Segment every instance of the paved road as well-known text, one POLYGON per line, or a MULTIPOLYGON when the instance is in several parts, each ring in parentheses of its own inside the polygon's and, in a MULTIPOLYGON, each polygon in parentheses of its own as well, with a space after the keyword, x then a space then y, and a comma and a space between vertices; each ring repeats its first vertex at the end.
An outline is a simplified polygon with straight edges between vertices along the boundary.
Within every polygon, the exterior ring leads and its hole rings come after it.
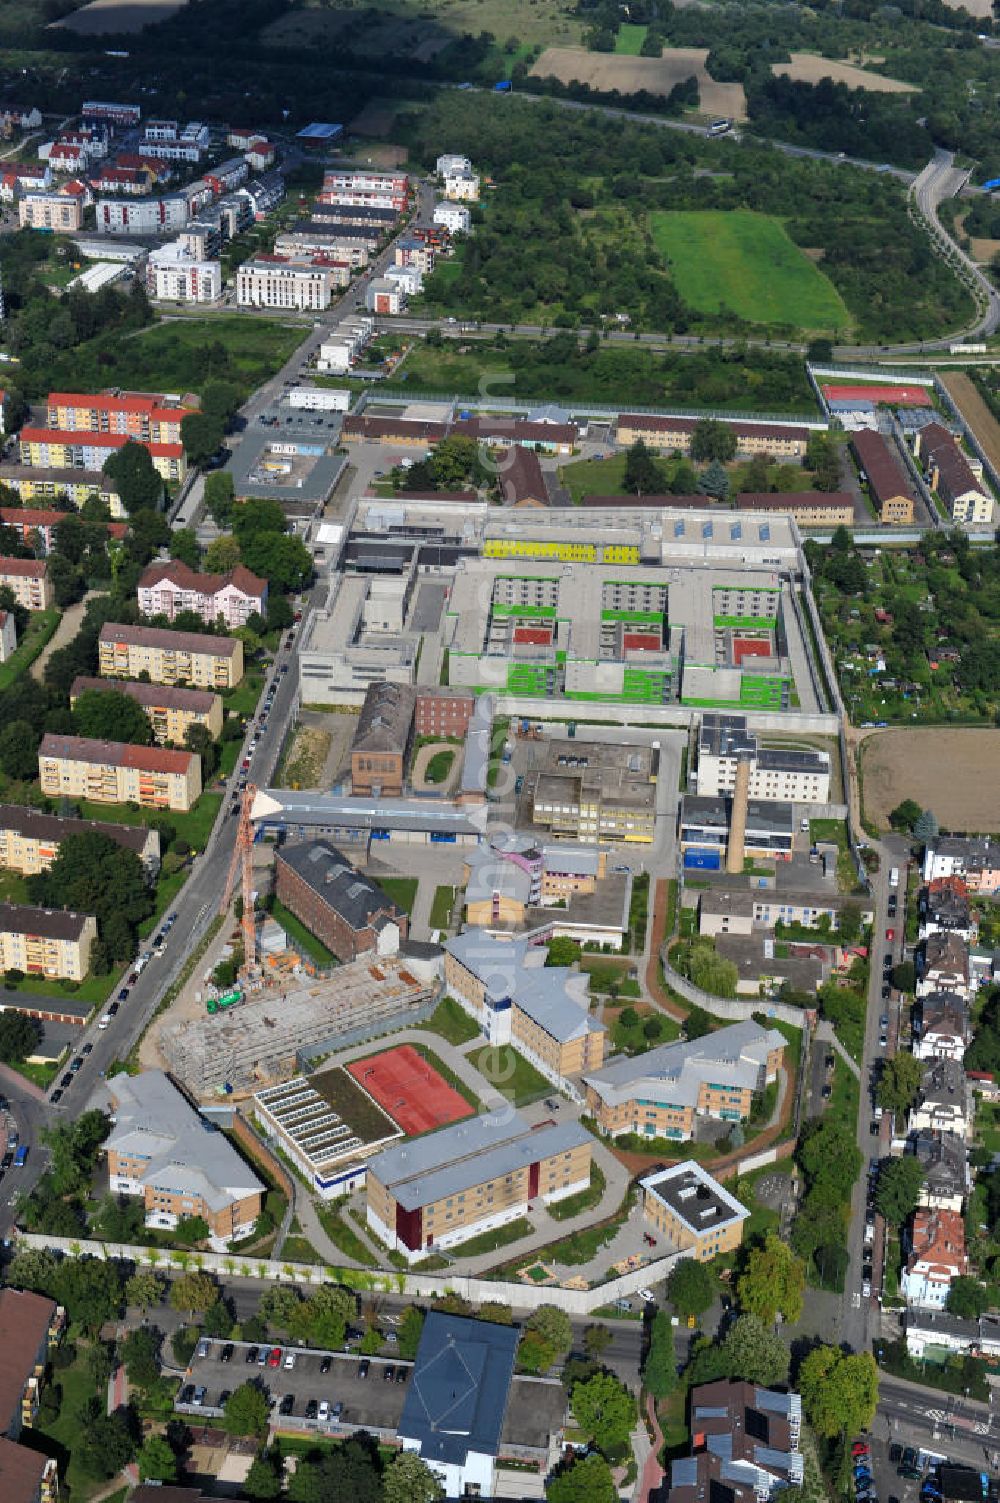
POLYGON ((971 171, 955 167, 953 152, 938 151, 913 182, 910 191, 921 213, 931 226, 932 235, 948 254, 953 254, 965 269, 977 290, 982 309, 979 321, 967 332, 969 339, 980 339, 995 332, 1000 324, 1000 294, 989 279, 944 229, 938 217, 940 203, 957 195, 965 185, 971 171))

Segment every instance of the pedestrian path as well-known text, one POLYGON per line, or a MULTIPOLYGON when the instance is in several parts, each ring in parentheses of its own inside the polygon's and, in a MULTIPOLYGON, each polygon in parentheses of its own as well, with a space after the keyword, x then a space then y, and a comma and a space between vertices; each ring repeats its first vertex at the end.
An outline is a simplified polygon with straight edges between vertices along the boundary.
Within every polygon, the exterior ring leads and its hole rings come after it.
POLYGON ((860 1083, 861 1077, 861 1069, 844 1047, 837 1036, 831 1023, 826 1020, 820 1020, 816 1028, 816 1038, 830 1044, 845 1063, 860 1083))
MULTIPOLYGON (((654 1431, 654 1441, 651 1446, 644 1424, 639 1427, 648 1453, 640 1466, 636 1490, 633 1495, 635 1503, 650 1503, 658 1491, 665 1475, 664 1470, 659 1460, 660 1451, 663 1445, 663 1436, 656 1413, 654 1400, 650 1394, 646 1396, 646 1413, 654 1431)), ((638 1463, 639 1456, 634 1439, 633 1446, 638 1463)))

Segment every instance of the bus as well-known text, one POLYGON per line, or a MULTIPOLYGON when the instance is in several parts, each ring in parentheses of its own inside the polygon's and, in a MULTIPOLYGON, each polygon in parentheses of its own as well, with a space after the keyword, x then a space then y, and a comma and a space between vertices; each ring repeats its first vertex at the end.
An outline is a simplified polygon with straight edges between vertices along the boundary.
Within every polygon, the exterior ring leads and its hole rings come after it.
POLYGON ((13 1162, 13 1167, 18 1168, 24 1167, 26 1163, 28 1152, 28 1146, 22 1145, 17 1148, 13 1162))
POLYGON ((733 123, 732 119, 725 117, 720 117, 710 123, 707 129, 708 136, 719 136, 727 133, 731 131, 733 127, 733 123))

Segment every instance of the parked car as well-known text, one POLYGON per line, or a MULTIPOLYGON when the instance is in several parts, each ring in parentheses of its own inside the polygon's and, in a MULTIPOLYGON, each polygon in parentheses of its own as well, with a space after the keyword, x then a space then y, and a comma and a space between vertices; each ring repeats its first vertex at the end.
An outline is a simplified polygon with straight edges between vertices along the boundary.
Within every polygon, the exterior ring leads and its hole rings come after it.
POLYGON ((331 1413, 331 1419, 335 1421, 339 1421, 343 1413, 343 1403, 339 1401, 334 1404, 331 1413))
POLYGON ((394 1366, 390 1364, 384 1368, 383 1375, 383 1380, 387 1382, 392 1382, 394 1375, 394 1366))
POLYGON ((234 1344, 230 1342, 224 1345, 220 1355, 220 1359, 222 1363, 227 1363, 231 1361, 234 1350, 234 1344))
POLYGON ((195 1390, 193 1399, 193 1403, 198 1406, 204 1405, 206 1394, 206 1389, 204 1385, 200 1385, 195 1390))
POLYGON ((402 1366, 396 1368, 395 1379, 396 1384, 402 1384, 407 1381, 409 1374, 409 1368, 402 1366))
POLYGON ((283 1365, 285 1370, 292 1370, 295 1366, 295 1353, 291 1351, 288 1351, 285 1356, 283 1365))
POLYGON ((288 1393, 282 1398, 279 1408, 279 1414, 283 1416, 291 1416, 294 1406, 294 1394, 288 1393))
POLYGON ((203 1359, 208 1357, 210 1352, 211 1346, 210 1341, 203 1337, 198 1343, 196 1350, 196 1356, 203 1359))
POLYGON ((249 1365, 257 1362, 258 1358, 258 1347, 254 1345, 248 1348, 245 1358, 245 1363, 249 1365))
POLYGON ((320 1373, 325 1375, 330 1372, 332 1364, 332 1357, 328 1355, 323 1357, 320 1366, 320 1373))
POLYGON ((193 1401, 195 1389, 194 1384, 187 1384, 182 1389, 179 1398, 179 1402, 183 1404, 189 1404, 193 1401))
POLYGON ((370 1363, 368 1359, 364 1359, 359 1363, 356 1374, 358 1379, 367 1379, 370 1369, 370 1363))
POLYGON ((62 1077, 60 1081, 60 1087, 64 1090, 72 1084, 73 1080, 73 1072, 67 1071, 62 1077))
POLYGON ((267 1358, 267 1366, 270 1368, 277 1368, 281 1365, 281 1347, 274 1347, 270 1352, 267 1358))
POLYGON ((330 1406, 328 1401, 324 1400, 319 1403, 317 1417, 319 1423, 324 1424, 328 1422, 330 1415, 330 1406))
POLYGON ((49 1099, 51 1104, 57 1104, 61 1101, 63 1093, 62 1089, 58 1088, 53 1091, 49 1099))
POLYGON ((315 1398, 311 1398, 307 1402, 305 1409, 305 1418, 308 1420, 316 1420, 318 1413, 318 1402, 315 1398))
POLYGON ((649 1303, 655 1302, 655 1295, 652 1290, 645 1288, 640 1288, 637 1293, 641 1299, 649 1303))

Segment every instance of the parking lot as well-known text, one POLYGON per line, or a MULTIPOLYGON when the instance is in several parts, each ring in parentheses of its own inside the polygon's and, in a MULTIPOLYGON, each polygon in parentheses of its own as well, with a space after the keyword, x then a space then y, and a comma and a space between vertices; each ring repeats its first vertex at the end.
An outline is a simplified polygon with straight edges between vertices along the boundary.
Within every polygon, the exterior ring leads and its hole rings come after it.
POLYGON ((260 1381, 272 1402, 272 1424, 297 1429, 331 1431, 361 1428, 395 1431, 401 1415, 412 1364, 389 1359, 359 1357, 356 1353, 333 1352, 288 1346, 254 1348, 250 1343, 210 1340, 207 1355, 193 1357, 178 1396, 177 1411, 190 1415, 220 1413, 226 1396, 247 1381, 260 1381), (332 1411, 326 1424, 306 1417, 306 1408, 313 1399, 318 1406, 325 1401, 332 1411), (273 1351, 280 1351, 280 1366, 270 1366, 268 1358, 273 1351), (205 1389, 201 1404, 193 1402, 196 1391, 205 1389), (230 1360, 223 1360, 224 1351, 232 1347, 230 1360), (294 1366, 285 1366, 290 1355, 294 1366), (328 1372, 320 1370, 329 1362, 328 1372))

